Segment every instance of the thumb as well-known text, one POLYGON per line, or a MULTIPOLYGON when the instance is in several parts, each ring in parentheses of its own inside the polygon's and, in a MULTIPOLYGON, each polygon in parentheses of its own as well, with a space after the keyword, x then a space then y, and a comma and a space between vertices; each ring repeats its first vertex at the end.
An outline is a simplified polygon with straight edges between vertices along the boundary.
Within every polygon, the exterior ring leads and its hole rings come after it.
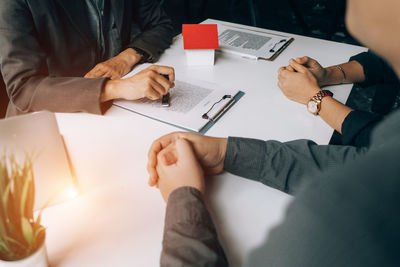
POLYGON ((302 65, 304 65, 308 63, 309 59, 309 57, 305 56, 297 58, 296 57, 296 62, 302 65))
POLYGON ((175 143, 175 147, 178 155, 178 158, 181 160, 188 161, 197 160, 194 153, 191 143, 187 140, 183 138, 178 138, 175 143))
POLYGON ((175 155, 172 151, 166 151, 162 156, 163 164, 167 166, 175 164, 177 161, 177 159, 175 155))
POLYGON ((177 157, 174 144, 171 144, 169 145, 161 151, 159 153, 157 156, 157 160, 159 164, 166 166, 169 166, 174 164, 178 161, 177 157))

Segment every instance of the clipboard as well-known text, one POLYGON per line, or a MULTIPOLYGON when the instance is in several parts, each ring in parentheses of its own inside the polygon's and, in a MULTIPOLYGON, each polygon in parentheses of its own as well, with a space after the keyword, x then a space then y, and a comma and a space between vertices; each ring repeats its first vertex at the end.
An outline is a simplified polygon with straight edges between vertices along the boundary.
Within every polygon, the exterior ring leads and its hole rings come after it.
POLYGON ((162 100, 155 100, 143 99, 135 101, 129 101, 123 100, 115 101, 113 105, 118 107, 147 117, 179 128, 188 131, 204 134, 231 108, 236 104, 245 93, 242 91, 230 88, 224 88, 218 85, 202 81, 195 81, 191 80, 190 82, 179 80, 175 80, 175 88, 170 90, 170 102, 169 106, 163 105, 162 100))
POLYGON ((261 30, 251 30, 238 26, 235 27, 220 23, 218 24, 219 44, 220 47, 218 51, 222 53, 228 53, 240 56, 244 58, 256 60, 260 59, 265 60, 272 61, 276 59, 295 39, 289 36, 270 33, 261 30))
POLYGON ((212 117, 208 117, 207 113, 205 113, 202 115, 204 119, 207 119, 210 121, 198 132, 204 135, 226 112, 235 104, 246 94, 240 90, 236 95, 232 97, 230 101, 224 106, 224 108, 219 111, 213 116, 212 117), (207 115, 207 118, 205 116, 203 115, 207 115))

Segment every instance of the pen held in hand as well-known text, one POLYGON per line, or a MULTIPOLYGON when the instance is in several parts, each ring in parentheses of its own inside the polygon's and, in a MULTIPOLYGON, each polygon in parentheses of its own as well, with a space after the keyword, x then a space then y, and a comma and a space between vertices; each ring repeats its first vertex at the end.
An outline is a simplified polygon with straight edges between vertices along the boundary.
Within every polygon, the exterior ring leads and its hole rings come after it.
POLYGON ((162 106, 165 107, 169 107, 170 105, 170 93, 168 93, 162 97, 162 106))
MULTIPOLYGON (((170 105, 170 93, 168 92, 167 94, 162 97, 162 99, 161 103, 163 107, 169 107, 170 105)), ((164 74, 159 74, 161 75, 165 78, 169 80, 169 76, 164 74)))

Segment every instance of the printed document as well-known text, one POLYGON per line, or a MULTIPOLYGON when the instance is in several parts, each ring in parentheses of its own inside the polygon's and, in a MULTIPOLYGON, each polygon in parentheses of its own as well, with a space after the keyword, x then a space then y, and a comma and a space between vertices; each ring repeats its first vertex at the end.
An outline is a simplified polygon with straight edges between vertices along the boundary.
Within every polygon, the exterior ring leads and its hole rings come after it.
POLYGON ((174 125, 183 128, 199 132, 214 118, 232 102, 234 97, 239 93, 239 90, 223 88, 215 84, 202 81, 189 81, 175 80, 175 87, 170 90, 170 107, 163 107, 160 100, 153 101, 148 99, 143 99, 135 101, 128 101, 122 100, 113 102, 115 106, 174 125), (209 118, 203 118, 205 114, 209 118))
POLYGON ((273 34, 240 28, 233 27, 223 24, 218 24, 218 27, 220 51, 239 55, 243 57, 254 59, 271 59, 292 41, 294 40, 287 36, 273 34))

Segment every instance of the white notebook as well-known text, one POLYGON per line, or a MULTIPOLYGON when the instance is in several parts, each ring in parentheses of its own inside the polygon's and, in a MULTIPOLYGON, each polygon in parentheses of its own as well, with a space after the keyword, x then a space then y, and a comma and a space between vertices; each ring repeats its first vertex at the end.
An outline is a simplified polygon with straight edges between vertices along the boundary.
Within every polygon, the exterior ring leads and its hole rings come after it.
POLYGON ((40 112, 31 114, 14 117, 7 119, 0 120, 0 148, 1 152, 14 153, 19 163, 22 164, 26 154, 35 155, 33 163, 34 168, 35 196, 35 210, 40 209, 48 200, 53 198, 52 204, 60 203, 71 198, 71 196, 77 193, 77 187, 76 180, 73 174, 72 166, 68 158, 62 137, 59 131, 55 115, 49 112, 40 112))

